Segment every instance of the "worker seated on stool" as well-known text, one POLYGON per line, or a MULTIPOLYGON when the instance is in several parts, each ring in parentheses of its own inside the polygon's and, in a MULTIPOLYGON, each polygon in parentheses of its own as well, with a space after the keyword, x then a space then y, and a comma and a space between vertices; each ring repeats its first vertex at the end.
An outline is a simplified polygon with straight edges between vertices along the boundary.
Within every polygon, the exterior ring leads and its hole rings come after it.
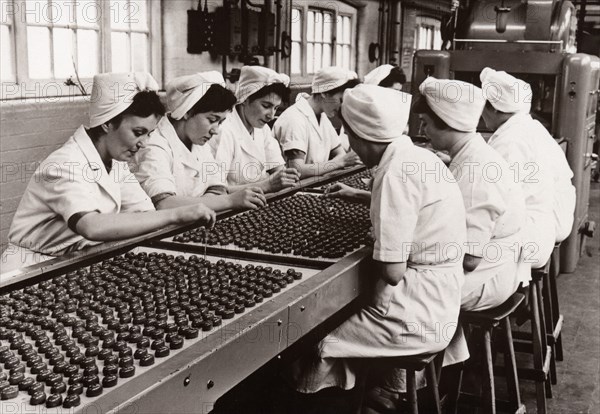
MULTIPOLYGON (((363 359, 424 354, 439 352, 447 346, 455 332, 460 308, 461 288, 463 281, 463 247, 466 240, 465 211, 458 185, 430 172, 447 170, 441 160, 431 152, 414 145, 409 137, 401 134, 408 121, 411 96, 402 92, 373 85, 360 85, 345 92, 342 108, 344 125, 352 147, 367 167, 379 166, 375 172, 370 205, 375 243, 373 255, 377 270, 368 275, 373 278, 374 290, 366 305, 323 339, 314 354, 306 354, 291 366, 291 375, 295 389, 303 393, 313 393, 328 387, 354 388, 357 372, 363 364, 369 365, 363 359)), ((404 373, 390 367, 375 386, 391 398, 394 392, 405 392, 404 373)))
POLYGON ((539 142, 538 136, 543 126, 529 116, 531 97, 531 89, 528 84, 505 73, 486 68, 481 73, 482 89, 487 102, 482 115, 487 127, 494 132, 487 143, 497 151, 508 163, 512 171, 512 179, 520 183, 525 198, 526 208, 526 225, 523 234, 523 259, 524 265, 519 269, 522 282, 528 282, 530 278, 529 268, 537 269, 543 267, 549 259, 554 247, 556 238, 556 230, 554 214, 554 203, 555 191, 552 168, 559 168, 549 163, 548 152, 539 142))
MULTIPOLYGON (((518 139, 524 139, 534 145, 537 151, 546 162, 549 174, 554 187, 553 198, 553 209, 555 233, 555 242, 561 242, 569 236, 573 226, 576 201, 576 190, 571 181, 574 175, 569 165, 564 152, 560 146, 544 126, 529 115, 531 104, 531 85, 502 71, 496 71, 490 68, 485 68, 481 73, 482 84, 487 87, 488 104, 484 113, 484 119, 490 120, 491 124, 496 125, 503 114, 509 114, 509 119, 504 125, 498 128, 499 136, 495 136, 494 140, 490 140, 491 145, 508 150, 507 143, 502 143, 503 129, 507 128, 511 135, 515 130, 519 131, 518 139)), ((545 172, 540 170, 540 174, 545 172)))
MULTIPOLYGON (((466 212, 467 244, 463 266, 465 273, 465 283, 462 289, 462 309, 473 311, 493 308, 503 303, 517 290, 519 283, 517 269, 520 252, 520 232, 525 224, 525 200, 519 184, 512 179, 512 174, 507 162, 475 131, 485 103, 481 89, 471 84, 456 80, 439 80, 429 76, 420 86, 421 96, 413 108, 414 112, 421 114, 425 133, 436 150, 448 151, 451 158, 450 169, 461 191, 466 212), (444 94, 440 91, 459 90, 459 95, 444 94)), ((451 345, 446 351, 445 361, 447 365, 464 361, 469 355, 466 349, 461 350, 451 345)))

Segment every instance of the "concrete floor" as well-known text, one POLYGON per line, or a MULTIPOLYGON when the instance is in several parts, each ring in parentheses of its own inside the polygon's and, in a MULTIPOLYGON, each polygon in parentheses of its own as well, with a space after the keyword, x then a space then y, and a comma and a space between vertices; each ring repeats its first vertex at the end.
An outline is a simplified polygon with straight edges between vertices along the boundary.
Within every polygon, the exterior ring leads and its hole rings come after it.
MULTIPOLYGON (((564 274, 559 277, 558 283, 561 312, 564 316, 563 335, 564 361, 557 363, 558 384, 553 387, 553 398, 548 400, 548 412, 552 414, 600 413, 600 240, 600 231, 596 231, 595 237, 587 241, 584 255, 580 259, 576 271, 571 274, 564 274)), ((591 183, 590 219, 600 225, 600 183, 591 183)), ((522 397, 527 407, 527 413, 537 413, 534 384, 530 382, 521 382, 522 397)))

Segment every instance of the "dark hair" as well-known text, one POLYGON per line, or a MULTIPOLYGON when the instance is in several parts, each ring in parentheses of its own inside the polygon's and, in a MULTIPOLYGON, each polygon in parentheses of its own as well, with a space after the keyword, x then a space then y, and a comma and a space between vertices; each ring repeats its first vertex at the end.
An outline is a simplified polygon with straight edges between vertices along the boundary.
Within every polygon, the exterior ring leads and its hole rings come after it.
MULTIPOLYGON (((132 104, 125 110, 107 122, 112 124, 117 128, 119 127, 125 116, 135 116, 143 118, 146 118, 152 115, 161 117, 164 116, 166 111, 164 105, 162 104, 158 95, 155 91, 140 91, 133 98, 132 104)), ((104 132, 101 125, 88 130, 89 135, 93 138, 97 138, 104 134, 104 132)))
POLYGON ((346 89, 350 89, 353 88, 359 84, 361 82, 357 79, 353 79, 340 86, 331 90, 324 92, 323 93, 323 94, 331 96, 336 94, 340 92, 344 92, 346 89))
POLYGON ((288 102, 290 94, 290 89, 283 84, 278 82, 279 83, 274 83, 264 87, 259 90, 248 97, 247 101, 251 102, 258 99, 262 98, 272 93, 273 93, 279 96, 283 102, 288 102))
POLYGON ((231 110, 235 104, 237 100, 233 92, 218 84, 212 84, 201 99, 188 111, 191 116, 201 113, 205 113, 213 111, 216 112, 223 112, 231 110))
POLYGON ((427 101, 425 97, 420 94, 415 101, 413 105, 412 112, 418 114, 426 114, 431 117, 436 128, 441 129, 445 129, 450 128, 448 124, 437 115, 430 106, 427 101))
POLYGON ((396 83, 402 84, 406 83, 406 76, 401 68, 397 67, 393 67, 391 70, 389 75, 380 82, 378 86, 385 87, 392 87, 396 83))

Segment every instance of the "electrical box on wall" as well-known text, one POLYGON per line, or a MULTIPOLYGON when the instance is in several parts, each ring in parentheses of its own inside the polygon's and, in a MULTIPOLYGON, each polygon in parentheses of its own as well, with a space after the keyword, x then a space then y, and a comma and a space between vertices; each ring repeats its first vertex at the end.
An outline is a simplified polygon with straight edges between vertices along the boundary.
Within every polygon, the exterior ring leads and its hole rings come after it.
POLYGON ((197 10, 188 10, 188 45, 187 49, 188 53, 200 53, 214 49, 213 39, 214 27, 214 15, 208 12, 207 2, 205 1, 204 8, 203 10, 200 3, 197 10))
POLYGON ((214 46, 212 52, 219 55, 238 55, 243 52, 242 37, 242 12, 240 8, 236 7, 226 8, 228 7, 221 7, 216 10, 214 27, 216 28, 214 46))

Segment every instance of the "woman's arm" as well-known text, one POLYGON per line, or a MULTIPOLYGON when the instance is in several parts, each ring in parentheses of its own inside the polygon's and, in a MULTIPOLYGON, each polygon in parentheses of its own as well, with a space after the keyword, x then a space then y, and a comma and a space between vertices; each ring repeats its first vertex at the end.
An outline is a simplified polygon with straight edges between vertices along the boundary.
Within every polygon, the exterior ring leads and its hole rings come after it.
POLYGON ((163 199, 156 204, 157 210, 162 210, 171 209, 183 206, 194 205, 201 203, 207 207, 219 213, 225 211, 235 209, 257 209, 266 205, 266 199, 259 188, 251 187, 229 194, 218 195, 214 194, 206 194, 200 197, 187 197, 174 195, 163 199))
POLYGON ((254 183, 250 183, 230 186, 228 190, 232 193, 245 189, 256 187, 260 188, 265 193, 270 193, 279 191, 283 189, 295 186, 300 178, 300 174, 295 168, 285 168, 284 166, 280 166, 268 171, 269 177, 261 181, 254 183))
POLYGON ((341 198, 352 202, 370 205, 371 201, 371 192, 354 188, 351 187, 342 183, 337 183, 330 186, 326 189, 324 197, 331 198, 341 198))
POLYGON ((391 263, 381 262, 375 261, 379 266, 381 278, 387 283, 395 287, 402 279, 405 273, 408 265, 404 262, 398 263, 391 263))
POLYGON ((181 225, 197 222, 212 227, 216 218, 215 212, 201 204, 197 204, 168 210, 131 213, 104 214, 96 211, 85 214, 75 225, 76 232, 88 240, 104 242, 122 240, 151 232, 170 225, 181 225))
POLYGON ((299 150, 290 150, 285 153, 288 162, 288 166, 297 170, 300 174, 302 178, 306 178, 310 177, 323 175, 329 172, 358 164, 356 154, 352 153, 348 153, 325 162, 309 164, 305 163, 306 153, 299 150))

